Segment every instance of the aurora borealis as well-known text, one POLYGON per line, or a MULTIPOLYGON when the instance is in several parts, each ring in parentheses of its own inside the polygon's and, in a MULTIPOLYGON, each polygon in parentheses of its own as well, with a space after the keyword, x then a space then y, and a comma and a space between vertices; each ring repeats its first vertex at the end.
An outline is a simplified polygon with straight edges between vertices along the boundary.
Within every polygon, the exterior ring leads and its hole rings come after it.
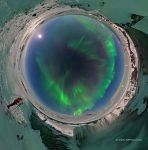
POLYGON ((106 25, 92 18, 86 16, 78 15, 66 15, 64 16, 59 16, 52 19, 43 24, 34 32, 29 41, 27 49, 27 53, 25 59, 25 67, 26 77, 29 83, 32 90, 42 103, 44 103, 48 108, 60 113, 65 114, 77 116, 99 110, 100 108, 105 106, 110 100, 113 95, 116 91, 122 78, 123 64, 122 48, 120 44, 121 44, 115 33, 106 25))

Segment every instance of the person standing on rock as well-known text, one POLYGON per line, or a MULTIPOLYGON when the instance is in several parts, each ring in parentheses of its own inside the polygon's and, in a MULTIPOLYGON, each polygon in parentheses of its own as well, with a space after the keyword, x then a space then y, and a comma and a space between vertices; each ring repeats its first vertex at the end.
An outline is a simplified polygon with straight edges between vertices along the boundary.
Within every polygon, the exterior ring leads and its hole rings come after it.
POLYGON ((7 105, 8 110, 11 106, 17 105, 21 105, 23 103, 23 99, 20 97, 19 97, 15 99, 14 100, 11 104, 7 105))

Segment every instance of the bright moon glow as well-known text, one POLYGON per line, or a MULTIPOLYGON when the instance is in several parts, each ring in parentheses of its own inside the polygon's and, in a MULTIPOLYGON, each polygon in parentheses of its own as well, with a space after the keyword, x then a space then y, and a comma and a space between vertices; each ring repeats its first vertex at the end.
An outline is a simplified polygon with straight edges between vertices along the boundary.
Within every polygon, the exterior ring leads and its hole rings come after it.
POLYGON ((38 34, 38 38, 41 39, 42 38, 42 34, 38 34))

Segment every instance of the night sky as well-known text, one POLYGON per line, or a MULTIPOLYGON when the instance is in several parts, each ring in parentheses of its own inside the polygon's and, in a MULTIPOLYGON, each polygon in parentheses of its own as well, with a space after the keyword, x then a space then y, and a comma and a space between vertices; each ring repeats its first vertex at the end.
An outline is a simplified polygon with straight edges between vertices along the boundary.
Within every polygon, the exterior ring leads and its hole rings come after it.
POLYGON ((61 16, 51 19, 45 23, 35 30, 29 41, 27 49, 27 53, 25 59, 25 69, 26 78, 30 85, 32 91, 39 99, 42 103, 51 109, 60 113, 72 115, 77 116, 95 111, 99 111, 99 109, 106 106, 117 89, 122 78, 123 70, 123 49, 121 48, 121 44, 119 40, 109 27, 89 17, 84 16, 80 15, 68 15, 64 16, 61 16))

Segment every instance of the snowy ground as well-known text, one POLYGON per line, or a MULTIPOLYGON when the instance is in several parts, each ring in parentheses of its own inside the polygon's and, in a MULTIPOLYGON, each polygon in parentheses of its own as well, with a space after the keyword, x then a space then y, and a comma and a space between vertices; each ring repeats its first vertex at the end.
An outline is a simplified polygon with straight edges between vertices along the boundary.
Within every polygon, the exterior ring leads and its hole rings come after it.
POLYGON ((1 104, 0 105, 0 149, 3 150, 47 150, 42 142, 40 135, 40 133, 31 129, 30 125, 29 123, 27 127, 24 127, 16 122, 13 118, 10 118, 10 116, 6 115, 1 104), (18 135, 22 135, 24 136, 23 140, 19 141, 17 139, 17 133, 18 135))

